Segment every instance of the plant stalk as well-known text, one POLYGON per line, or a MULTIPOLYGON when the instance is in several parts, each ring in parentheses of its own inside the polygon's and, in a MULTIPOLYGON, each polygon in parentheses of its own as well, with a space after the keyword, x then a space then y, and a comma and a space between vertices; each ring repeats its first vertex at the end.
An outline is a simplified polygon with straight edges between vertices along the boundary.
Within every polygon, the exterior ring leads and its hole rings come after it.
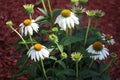
POLYGON ((43 61, 44 60, 40 59, 41 63, 41 66, 44 78, 46 79, 44 80, 48 80, 46 73, 44 66, 43 61))
POLYGON ((18 34, 18 35, 25 44, 26 47, 29 51, 29 48, 27 44, 26 43, 26 42, 19 32, 16 30, 11 26, 10 28, 17 34, 18 34))
POLYGON ((97 18, 96 17, 95 27, 94 25, 95 29, 98 25, 98 23, 99 19, 97 18))
POLYGON ((102 70, 101 74, 107 70, 110 66, 112 63, 114 59, 111 59, 110 63, 102 70))
POLYGON ((78 61, 76 61, 76 80, 78 80, 78 71, 79 73, 78 68, 78 61))
POLYGON ((87 41, 88 35, 89 30, 92 18, 90 16, 88 19, 88 24, 86 33, 84 43, 84 48, 85 46, 87 41))
POLYGON ((90 64, 89 65, 89 69, 90 69, 94 61, 94 59, 92 59, 90 64))
POLYGON ((44 10, 47 12, 47 10, 45 5, 44 0, 41 0, 44 10))

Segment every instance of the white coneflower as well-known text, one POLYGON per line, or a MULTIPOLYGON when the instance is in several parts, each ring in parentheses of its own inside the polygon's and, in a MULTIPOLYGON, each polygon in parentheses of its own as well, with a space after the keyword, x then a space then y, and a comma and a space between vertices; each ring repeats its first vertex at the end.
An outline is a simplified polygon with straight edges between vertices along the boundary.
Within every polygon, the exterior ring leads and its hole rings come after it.
POLYGON ((35 20, 25 19, 24 22, 19 25, 20 27, 21 34, 27 36, 25 35, 31 34, 29 35, 33 35, 33 30, 36 32, 38 32, 39 25, 36 23, 35 24, 35 20))
POLYGON ((66 30, 68 28, 72 29, 70 28, 74 28, 75 24, 79 25, 77 24, 79 24, 79 20, 75 15, 74 13, 67 9, 63 9, 65 10, 62 10, 61 14, 56 18, 55 23, 55 24, 58 23, 60 27, 64 30, 66 30))
POLYGON ((107 43, 113 45, 115 43, 115 39, 114 41, 113 36, 111 36, 108 34, 106 35, 104 34, 103 33, 101 37, 103 38, 101 39, 107 41, 107 43))
POLYGON ((36 63, 36 61, 40 61, 40 59, 44 60, 42 59, 47 58, 49 57, 49 53, 46 47, 38 43, 36 44, 30 48, 30 49, 27 53, 28 57, 31 57, 31 60, 34 60, 36 63))
POLYGON ((98 41, 94 43, 87 48, 87 51, 92 54, 96 54, 91 56, 90 57, 95 60, 97 59, 102 60, 108 57, 106 56, 109 55, 107 47, 106 49, 105 46, 100 42, 98 41))

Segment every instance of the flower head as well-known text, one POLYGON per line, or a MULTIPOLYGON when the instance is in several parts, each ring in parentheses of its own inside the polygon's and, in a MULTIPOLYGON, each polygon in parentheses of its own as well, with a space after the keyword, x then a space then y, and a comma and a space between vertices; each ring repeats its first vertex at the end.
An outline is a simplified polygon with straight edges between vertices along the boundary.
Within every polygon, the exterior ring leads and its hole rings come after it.
POLYGON ((57 27, 53 27, 52 30, 53 32, 57 32, 58 30, 58 28, 57 27))
POLYGON ((58 23, 61 28, 61 29, 66 30, 68 28, 74 28, 75 23, 76 24, 79 24, 79 20, 75 15, 74 13, 67 9, 63 10, 62 10, 60 15, 56 18, 55 23, 55 24, 58 23))
POLYGON ((27 53, 28 57, 31 57, 31 60, 34 60, 35 62, 40 60, 40 59, 44 60, 42 59, 49 57, 49 53, 46 47, 38 43, 36 44, 30 48, 30 49, 27 53))
POLYGON ((101 10, 95 10, 95 16, 96 18, 100 18, 104 16, 106 14, 101 10))
POLYGON ((7 20, 6 25, 9 27, 13 26, 13 22, 12 21, 8 21, 7 20))
POLYGON ((75 52, 71 54, 72 60, 76 61, 80 61, 83 57, 81 53, 79 52, 75 52))
POLYGON ((39 25, 36 23, 35 24, 35 20, 26 19, 23 21, 24 22, 19 25, 20 27, 21 34, 24 35, 25 33, 25 37, 27 34, 33 35, 33 30, 36 32, 38 32, 39 25))
POLYGON ((114 59, 117 57, 117 54, 115 53, 111 53, 110 56, 113 60, 114 59))
POLYGON ((77 5, 78 5, 79 1, 80 0, 71 0, 71 3, 77 5))
POLYGON ((34 5, 32 4, 27 4, 22 6, 24 7, 26 13, 28 14, 32 14, 34 11, 34 5))
POLYGON ((49 39, 53 41, 58 42, 58 38, 55 34, 51 34, 50 36, 49 34, 49 39))
POLYGON ((61 53, 61 58, 66 59, 67 58, 67 54, 64 52, 61 53))
POLYGON ((102 34, 101 38, 103 38, 101 39, 107 41, 107 43, 113 45, 115 43, 115 39, 114 41, 113 36, 110 36, 108 33, 107 35, 103 34, 102 34))
POLYGON ((73 9, 73 12, 77 14, 81 14, 85 12, 86 9, 82 7, 78 8, 80 7, 73 9))
POLYGON ((98 42, 95 42, 87 48, 87 51, 92 54, 96 54, 89 57, 93 58, 95 61, 97 59, 102 60, 108 57, 106 56, 109 55, 107 47, 106 49, 105 47, 101 42, 97 41, 98 42))
POLYGON ((88 17, 92 17, 95 16, 95 11, 93 10, 87 10, 86 13, 88 17))

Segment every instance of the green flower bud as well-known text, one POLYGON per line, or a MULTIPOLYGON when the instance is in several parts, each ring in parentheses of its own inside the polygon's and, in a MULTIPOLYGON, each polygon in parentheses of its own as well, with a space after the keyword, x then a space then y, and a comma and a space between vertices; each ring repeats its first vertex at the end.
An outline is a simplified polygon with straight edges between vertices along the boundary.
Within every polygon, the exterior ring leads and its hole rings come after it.
POLYGON ((80 3, 83 5, 87 4, 88 0, 80 0, 80 3))
POLYGON ((27 4, 22 6, 24 7, 26 13, 29 14, 33 14, 34 12, 34 5, 32 4, 27 4))
POLYGON ((86 13, 88 17, 91 17, 95 16, 95 11, 93 10, 90 10, 86 11, 86 13))
POLYGON ((55 34, 51 34, 50 36, 49 34, 49 39, 53 41, 58 42, 58 38, 55 34))
POLYGON ((71 54, 72 60, 75 61, 80 61, 83 57, 81 53, 79 52, 75 52, 71 54))
POLYGON ((71 0, 71 1, 72 4, 76 4, 77 5, 79 1, 80 0, 71 0))
POLYGON ((73 12, 77 14, 81 14, 85 12, 85 8, 82 7, 78 8, 80 7, 73 9, 73 12))
POLYGON ((96 18, 100 18, 104 16, 106 14, 101 10, 95 10, 95 16, 96 18))
POLYGON ((6 24, 8 27, 12 27, 13 26, 13 22, 11 21, 7 21, 6 24))
POLYGON ((57 32, 58 30, 58 28, 57 27, 53 27, 52 30, 53 32, 57 32))
POLYGON ((113 59, 117 57, 117 54, 113 53, 112 54, 111 52, 110 57, 113 59))
POLYGON ((64 52, 62 52, 60 56, 62 57, 60 58, 66 59, 67 58, 67 54, 64 52))

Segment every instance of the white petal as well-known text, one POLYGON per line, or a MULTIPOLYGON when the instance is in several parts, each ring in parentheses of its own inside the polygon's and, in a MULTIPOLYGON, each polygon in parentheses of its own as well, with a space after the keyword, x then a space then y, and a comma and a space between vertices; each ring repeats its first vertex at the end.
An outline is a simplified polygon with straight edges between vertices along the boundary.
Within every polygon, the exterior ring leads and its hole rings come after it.
POLYGON ((38 28, 39 28, 38 24, 34 23, 31 24, 31 25, 34 31, 37 32, 38 32, 38 28))
POLYGON ((30 35, 33 35, 33 30, 31 26, 26 26, 28 27, 28 31, 30 35))
POLYGON ((39 55, 42 60, 44 59, 44 56, 43 58, 42 53, 43 52, 39 51, 39 55))
POLYGON ((39 61, 40 58, 39 53, 37 50, 35 54, 36 54, 36 59, 39 61))
POLYGON ((27 25, 25 28, 25 33, 24 31, 25 36, 27 36, 28 30, 27 25))

